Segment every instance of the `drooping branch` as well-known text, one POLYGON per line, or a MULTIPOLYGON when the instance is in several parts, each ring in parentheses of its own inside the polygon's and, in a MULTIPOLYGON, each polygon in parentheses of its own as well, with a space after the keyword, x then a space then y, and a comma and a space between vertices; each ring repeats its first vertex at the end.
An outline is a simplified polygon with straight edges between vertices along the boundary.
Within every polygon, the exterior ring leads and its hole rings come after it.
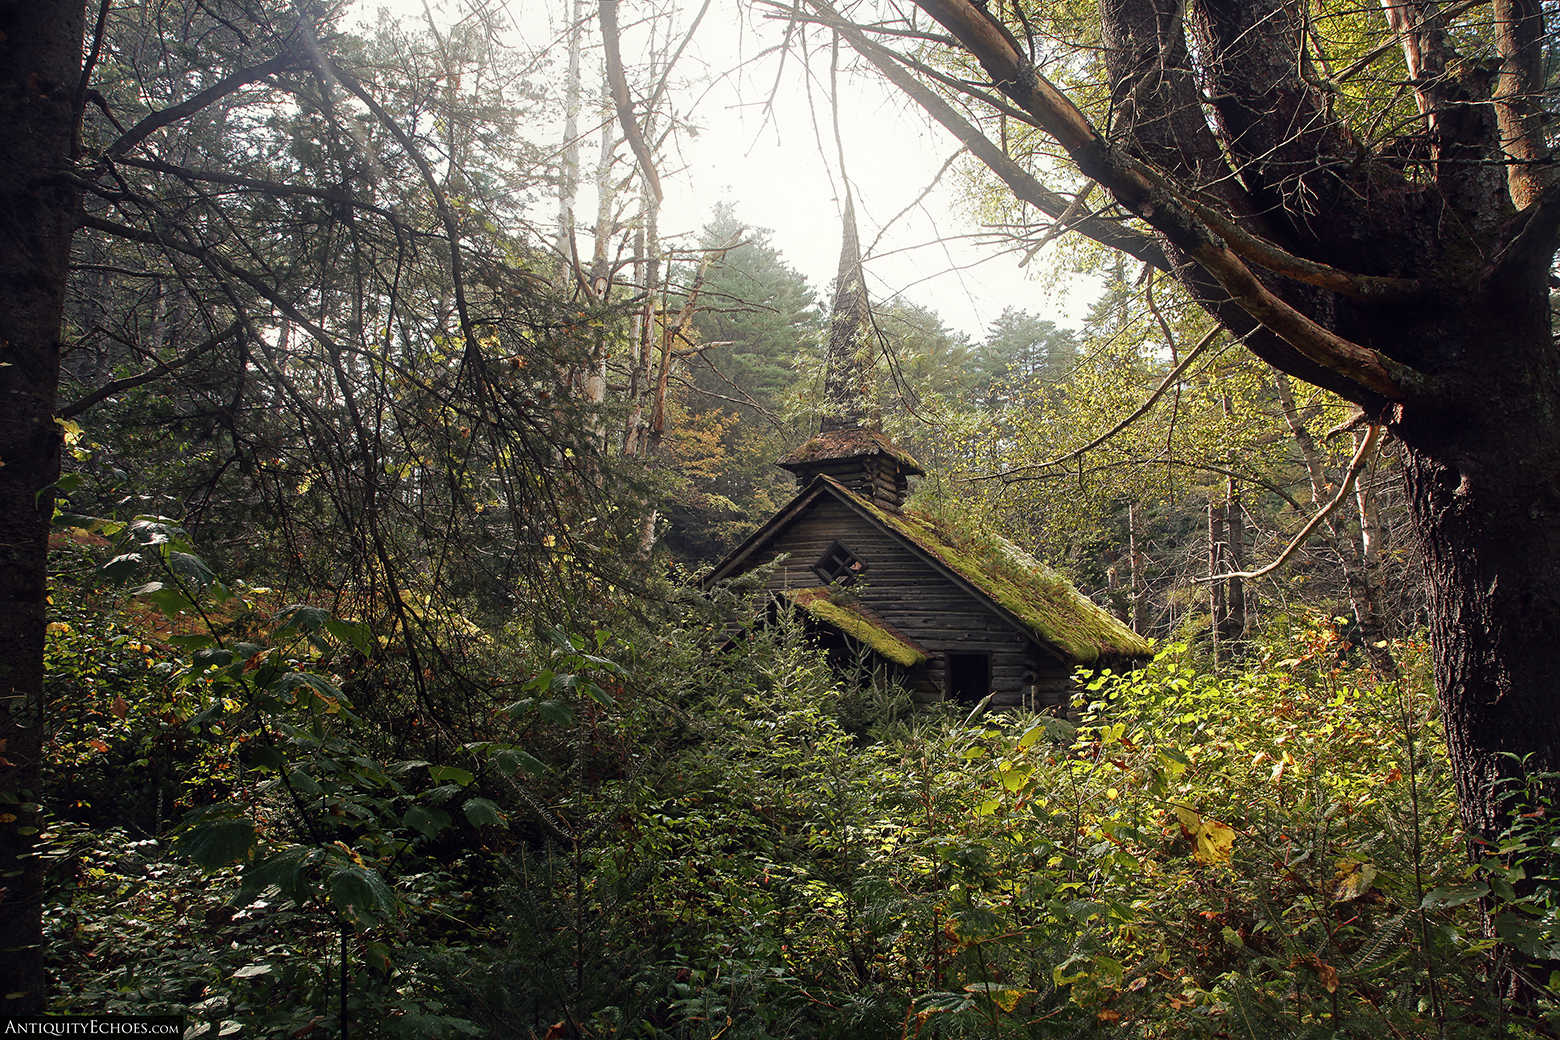
POLYGON ((301 57, 293 50, 286 50, 272 58, 255 66, 238 70, 180 104, 151 113, 110 145, 104 153, 110 158, 118 158, 156 131, 190 116, 246 85, 301 65, 301 57))
POLYGON ((1213 231, 1222 238, 1237 255, 1275 273, 1355 299, 1370 301, 1401 302, 1420 298, 1426 289, 1418 280, 1382 276, 1358 275, 1297 256, 1268 241, 1248 232, 1213 208, 1175 190, 1174 186, 1151 171, 1144 170, 1163 188, 1173 193, 1213 231))
POLYGON ((967 0, 917 0, 917 5, 952 32, 980 63, 1000 90, 1036 118, 1042 127, 1063 147, 1082 172, 1109 188, 1123 205, 1150 224, 1209 273, 1239 309, 1299 353, 1299 358, 1272 349, 1264 352, 1265 359, 1279 367, 1297 366, 1309 381, 1319 381, 1314 367, 1333 377, 1326 380, 1342 391, 1353 384, 1351 397, 1403 402, 1425 388, 1419 374, 1367 347, 1353 343, 1303 314, 1264 285, 1221 237, 1175 197, 1143 172, 1143 167, 1115 149, 1060 90, 1039 74, 1013 38, 990 13, 967 0))
POLYGON ((60 419, 70 419, 113 395, 154 381, 196 360, 241 330, 243 325, 241 320, 234 323, 176 357, 160 363, 147 370, 135 375, 115 380, 61 408, 58 413, 60 419))
POLYGON ((1278 557, 1264 567, 1255 570, 1216 575, 1198 582, 1208 582, 1234 578, 1249 580, 1266 576, 1284 565, 1307 540, 1320 524, 1329 518, 1352 492, 1356 480, 1368 462, 1372 451, 1379 438, 1382 427, 1371 424, 1368 434, 1360 441, 1336 496, 1324 507, 1313 516, 1278 557))
POLYGON ((599 15, 609 88, 620 124, 655 200, 659 204, 664 197, 654 161, 639 124, 633 113, 627 82, 620 51, 617 17, 617 0, 599 0, 599 15))
MULTIPOLYGON (((838 31, 862 56, 954 136, 1006 183, 1017 199, 1060 221, 1075 201, 1044 186, 949 104, 899 63, 897 55, 866 37, 858 28, 837 14, 824 0, 808 0, 823 23, 838 31)), ((1091 218, 1070 221, 1067 228, 1167 272, 1171 266, 1157 242, 1114 221, 1091 218)))
POLYGON ((1114 437, 1149 412, 1160 397, 1183 376, 1192 363, 1196 360, 1211 346, 1223 329, 1216 324, 1187 355, 1161 382, 1135 410, 1111 428, 1084 445, 1052 460, 996 473, 984 474, 970 479, 974 481, 997 479, 1008 480, 1029 472, 1055 468, 1078 458, 1114 437))
POLYGON ((117 159, 117 164, 174 176, 189 182, 203 182, 256 191, 275 197, 305 197, 355 207, 383 218, 401 233, 412 235, 417 233, 408 227, 390 210, 358 197, 345 190, 311 187, 216 171, 185 167, 159 160, 127 157, 117 159))

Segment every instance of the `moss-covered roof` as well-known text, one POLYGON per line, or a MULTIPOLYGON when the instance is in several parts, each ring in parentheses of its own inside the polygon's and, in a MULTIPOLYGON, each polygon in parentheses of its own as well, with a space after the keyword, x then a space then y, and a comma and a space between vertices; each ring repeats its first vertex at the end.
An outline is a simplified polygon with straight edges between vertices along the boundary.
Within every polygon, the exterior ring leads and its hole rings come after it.
POLYGON ((924 475, 924 471, 914 457, 896 445, 881 431, 865 427, 856 427, 820 433, 777 461, 777 465, 788 470, 795 471, 817 463, 851 458, 873 454, 886 454, 896 460, 908 475, 924 475))
POLYGON ((813 617, 830 625, 897 664, 909 667, 925 662, 929 656, 925 650, 880 619, 866 612, 843 596, 824 586, 790 591, 784 593, 797 607, 813 617))
POLYGON ((849 496, 857 506, 916 545, 996 602, 1044 639, 1068 655, 1074 663, 1087 665, 1151 655, 1151 644, 1081 593, 1067 580, 1006 539, 987 534, 955 538, 944 527, 921 515, 896 515, 879 508, 835 481, 829 481, 837 491, 849 496))

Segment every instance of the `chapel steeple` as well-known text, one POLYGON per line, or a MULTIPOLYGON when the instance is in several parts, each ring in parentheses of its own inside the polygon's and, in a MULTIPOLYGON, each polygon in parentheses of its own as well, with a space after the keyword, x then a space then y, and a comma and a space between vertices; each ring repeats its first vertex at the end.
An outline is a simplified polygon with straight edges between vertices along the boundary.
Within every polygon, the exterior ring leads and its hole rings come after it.
POLYGON ((874 376, 875 348, 869 302, 864 279, 852 199, 847 188, 843 220, 843 241, 832 312, 831 332, 825 363, 825 398, 820 433, 776 463, 796 475, 800 486, 806 487, 819 475, 827 475, 880 507, 898 514, 908 493, 908 478, 925 474, 915 459, 898 447, 882 432, 874 376))

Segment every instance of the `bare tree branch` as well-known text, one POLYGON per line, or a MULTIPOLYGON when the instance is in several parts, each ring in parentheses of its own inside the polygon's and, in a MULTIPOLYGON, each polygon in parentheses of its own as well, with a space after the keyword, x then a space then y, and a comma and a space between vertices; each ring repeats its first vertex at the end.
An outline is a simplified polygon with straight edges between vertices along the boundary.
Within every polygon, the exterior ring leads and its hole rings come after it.
POLYGON ((1232 578, 1249 580, 1265 576, 1280 568, 1309 538, 1316 528, 1332 514, 1351 493, 1356 480, 1368 462, 1371 452, 1379 438, 1382 427, 1371 425, 1366 436, 1361 440, 1336 496, 1323 508, 1313 516, 1278 557, 1267 565, 1257 570, 1222 574, 1196 580, 1204 584, 1232 578))
POLYGON ((70 419, 113 395, 154 381, 186 365, 207 353, 220 343, 242 330, 243 323, 240 319, 177 357, 160 363, 152 368, 133 376, 112 381, 60 409, 57 416, 62 419, 70 419))

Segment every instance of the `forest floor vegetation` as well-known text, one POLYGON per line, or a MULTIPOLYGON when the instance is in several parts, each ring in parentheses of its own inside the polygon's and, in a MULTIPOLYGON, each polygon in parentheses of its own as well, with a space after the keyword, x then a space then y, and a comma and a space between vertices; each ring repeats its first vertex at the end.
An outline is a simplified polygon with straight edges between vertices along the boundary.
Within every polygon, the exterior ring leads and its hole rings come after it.
POLYGON ((1547 805, 1530 804, 1506 842, 1470 858, 1460 831, 1422 644, 1395 644, 1403 678, 1383 684, 1356 661, 1331 618, 1296 618, 1216 675, 1187 644, 1170 645, 1143 671, 1092 677, 1081 722, 918 708, 879 675, 845 681, 783 623, 719 650, 719 630, 702 621, 615 634, 516 633, 492 664, 504 677, 464 711, 412 719, 370 714, 373 641, 318 608, 293 606, 263 620, 264 593, 223 586, 185 558, 162 591, 142 586, 136 608, 59 600, 49 638, 51 718, 46 929, 55 1013, 182 1013, 192 1036, 555 1037, 1470 1037, 1551 1035, 1560 1014, 1544 976, 1519 1014, 1489 990, 1501 955, 1556 960, 1560 921, 1549 878, 1527 876, 1559 835, 1547 805), (1484 935, 1481 907, 1501 934, 1484 935))

